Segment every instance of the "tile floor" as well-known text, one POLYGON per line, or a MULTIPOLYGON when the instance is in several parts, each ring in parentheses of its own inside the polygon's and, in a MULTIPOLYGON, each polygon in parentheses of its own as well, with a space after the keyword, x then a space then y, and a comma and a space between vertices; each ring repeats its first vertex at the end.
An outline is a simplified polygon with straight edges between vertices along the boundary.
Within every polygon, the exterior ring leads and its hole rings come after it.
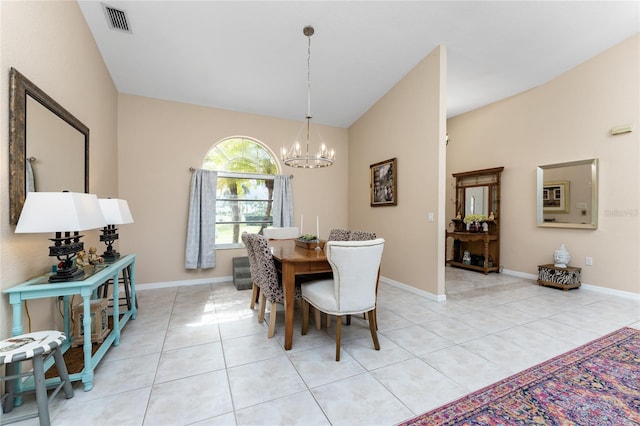
MULTIPOLYGON (((447 302, 437 303, 382 282, 379 292, 379 335, 381 351, 374 351, 366 322, 354 317, 350 327, 344 327, 341 362, 335 362, 334 327, 318 331, 311 325, 309 335, 300 336, 300 318, 296 320, 293 350, 283 351, 283 316, 280 312, 275 338, 267 339, 267 324, 257 324, 256 313, 248 308, 250 291, 236 291, 231 283, 139 291, 140 308, 138 318, 126 325, 120 346, 111 348, 95 372, 94 389, 85 393, 77 383, 74 399, 66 400, 60 395, 51 404, 52 425, 96 425, 393 425, 434 408, 626 325, 640 329, 640 301, 582 289, 567 291, 537 286, 534 281, 501 274, 482 274, 447 267, 447 302)), ((36 425, 35 419, 16 424, 36 425)), ((34 403, 28 400, 16 413, 34 403)))

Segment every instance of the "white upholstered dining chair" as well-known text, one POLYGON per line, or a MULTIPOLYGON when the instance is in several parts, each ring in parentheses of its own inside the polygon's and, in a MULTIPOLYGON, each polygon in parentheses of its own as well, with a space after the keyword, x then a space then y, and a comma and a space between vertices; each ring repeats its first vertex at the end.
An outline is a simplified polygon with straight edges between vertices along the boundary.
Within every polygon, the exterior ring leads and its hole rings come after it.
POLYGON ((379 274, 379 270, 385 239, 379 238, 374 240, 362 241, 328 241, 325 246, 326 255, 333 271, 333 279, 327 279, 307 282, 302 285, 303 315, 302 334, 305 335, 307 331, 310 305, 320 311, 337 317, 336 326, 336 361, 340 361, 340 348, 342 316, 355 314, 366 313, 373 342, 376 350, 381 349, 377 337, 376 311, 376 290, 379 274))
POLYGON ((269 227, 263 229, 263 236, 268 239, 293 239, 299 237, 300 235, 299 229, 296 227, 269 227))

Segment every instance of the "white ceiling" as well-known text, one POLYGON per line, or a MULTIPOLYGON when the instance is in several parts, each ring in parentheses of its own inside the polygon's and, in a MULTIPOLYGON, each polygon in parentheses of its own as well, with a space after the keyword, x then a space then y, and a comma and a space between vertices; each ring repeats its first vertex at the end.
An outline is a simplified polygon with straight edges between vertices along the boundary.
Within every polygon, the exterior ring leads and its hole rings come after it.
POLYGON ((100 1, 79 1, 80 6, 118 91, 123 93, 297 120, 303 120, 307 109, 307 39, 302 33, 303 26, 312 25, 315 29, 311 45, 311 109, 315 122, 347 128, 438 45, 446 45, 448 62, 447 111, 451 117, 540 85, 640 31, 640 9, 638 1, 248 1, 104 1, 107 5, 126 11, 132 34, 110 29, 100 1))

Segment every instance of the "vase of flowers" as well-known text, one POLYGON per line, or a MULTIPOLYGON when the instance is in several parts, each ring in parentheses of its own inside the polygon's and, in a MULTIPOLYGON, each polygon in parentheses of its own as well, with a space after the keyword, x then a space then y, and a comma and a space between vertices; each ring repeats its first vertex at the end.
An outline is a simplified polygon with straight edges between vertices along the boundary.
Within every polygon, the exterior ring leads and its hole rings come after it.
POLYGON ((482 224, 488 219, 486 215, 480 214, 469 214, 464 217, 463 221, 467 226, 467 230, 471 232, 482 232, 483 228, 482 224))

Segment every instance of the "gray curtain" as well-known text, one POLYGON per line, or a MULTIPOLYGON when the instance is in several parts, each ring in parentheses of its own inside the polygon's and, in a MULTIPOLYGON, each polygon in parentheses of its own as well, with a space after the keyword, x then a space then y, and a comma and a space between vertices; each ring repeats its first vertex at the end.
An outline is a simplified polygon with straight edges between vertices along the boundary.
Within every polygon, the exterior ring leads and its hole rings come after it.
POLYGON ((196 169, 192 173, 186 247, 185 264, 185 269, 214 268, 216 263, 215 242, 215 217, 217 178, 217 172, 208 170, 196 169))
POLYGON ((26 192, 35 192, 35 181, 34 174, 31 162, 31 160, 27 159, 25 167, 26 169, 26 192))
POLYGON ((288 175, 276 175, 274 181, 273 206, 273 227, 289 227, 294 226, 293 211, 293 197, 291 185, 291 177, 288 175))

